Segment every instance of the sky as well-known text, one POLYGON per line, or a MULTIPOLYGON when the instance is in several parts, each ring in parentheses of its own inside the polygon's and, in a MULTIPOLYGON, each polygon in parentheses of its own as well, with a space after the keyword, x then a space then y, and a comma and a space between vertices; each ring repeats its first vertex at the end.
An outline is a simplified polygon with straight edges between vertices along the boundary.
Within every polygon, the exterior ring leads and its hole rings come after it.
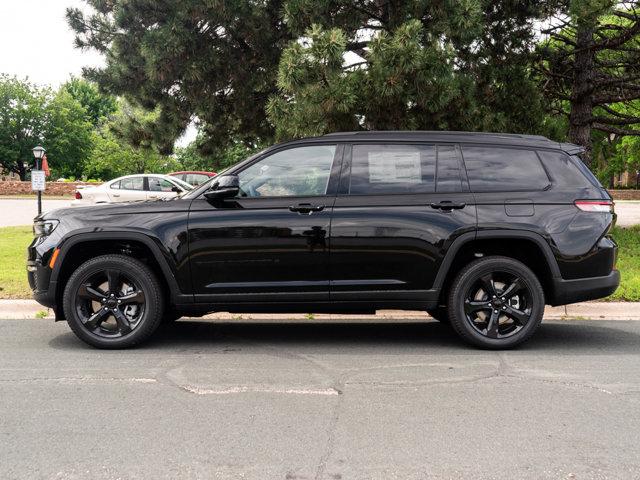
POLYGON ((69 79, 71 75, 81 76, 82 66, 98 66, 102 64, 102 58, 94 52, 75 49, 73 43, 74 36, 66 22, 65 13, 67 7, 78 7, 83 8, 85 4, 79 0, 0 0, 0 72, 24 78, 28 77, 30 81, 42 85, 49 85, 55 88, 69 79))
MULTIPOLYGON (((103 64, 102 56, 92 51, 84 51, 74 47, 74 36, 67 24, 65 16, 66 8, 71 7, 88 8, 82 0, 0 0, 0 73, 14 75, 22 79, 27 78, 32 82, 41 85, 46 85, 56 88, 73 76, 80 76, 84 66, 99 66, 103 64)), ((196 137, 196 129, 191 125, 185 134, 178 142, 178 146, 184 146, 196 137)))

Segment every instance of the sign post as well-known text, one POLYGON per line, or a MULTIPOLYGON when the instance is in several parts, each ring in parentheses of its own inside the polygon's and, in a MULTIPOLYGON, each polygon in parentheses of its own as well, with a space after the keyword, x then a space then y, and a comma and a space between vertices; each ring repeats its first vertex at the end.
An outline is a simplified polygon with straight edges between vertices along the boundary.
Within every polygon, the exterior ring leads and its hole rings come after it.
POLYGON ((41 167, 41 161, 45 154, 45 149, 39 145, 32 150, 35 158, 35 169, 31 171, 32 186, 32 190, 37 192, 38 215, 42 214, 42 201, 41 196, 46 187, 46 172, 40 169, 41 167))

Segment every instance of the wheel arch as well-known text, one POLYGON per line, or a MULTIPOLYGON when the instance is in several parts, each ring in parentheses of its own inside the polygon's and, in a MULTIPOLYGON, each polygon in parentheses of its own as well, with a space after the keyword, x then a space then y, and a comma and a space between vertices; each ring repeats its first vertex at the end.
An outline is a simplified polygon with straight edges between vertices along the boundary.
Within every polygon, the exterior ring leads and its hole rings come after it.
POLYGON ((543 288, 547 302, 553 302, 555 298, 555 292, 554 279, 561 278, 560 270, 555 256, 550 246, 542 236, 534 232, 524 231, 508 231, 485 230, 466 234, 457 238, 451 245, 438 271, 433 288, 439 291, 439 303, 444 303, 449 286, 462 267, 479 256, 500 255, 516 259, 528 266, 539 278, 543 288))
MULTIPOLYGON (((155 240, 147 235, 136 232, 101 232, 99 233, 81 233, 70 236, 61 242, 60 251, 56 266, 52 273, 51 284, 56 286, 55 294, 56 306, 60 306, 63 292, 68 280, 77 267, 85 261, 98 255, 117 253, 141 259, 151 267, 167 294, 167 303, 185 303, 185 298, 191 299, 191 295, 184 294, 180 289, 176 277, 175 268, 170 259, 168 253, 163 253, 155 240)), ((61 314, 56 307, 57 318, 61 314)))

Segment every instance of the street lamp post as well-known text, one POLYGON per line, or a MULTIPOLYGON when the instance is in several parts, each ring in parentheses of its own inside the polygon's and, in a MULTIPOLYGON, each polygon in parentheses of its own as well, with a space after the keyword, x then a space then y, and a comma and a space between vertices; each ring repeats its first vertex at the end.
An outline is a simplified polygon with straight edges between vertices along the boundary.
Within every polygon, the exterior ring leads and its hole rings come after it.
MULTIPOLYGON (((35 160, 35 170, 40 172, 41 168, 41 162, 44 155, 46 151, 41 145, 39 145, 32 149, 35 160)), ((41 198, 42 192, 40 189, 37 192, 38 216, 42 213, 42 202, 41 198)))

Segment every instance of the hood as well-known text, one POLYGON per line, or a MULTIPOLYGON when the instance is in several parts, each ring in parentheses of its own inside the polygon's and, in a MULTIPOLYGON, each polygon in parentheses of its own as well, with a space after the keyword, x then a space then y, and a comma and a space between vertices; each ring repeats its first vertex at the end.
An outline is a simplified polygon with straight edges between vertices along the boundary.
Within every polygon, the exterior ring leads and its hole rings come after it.
POLYGON ((146 201, 128 202, 70 207, 52 210, 39 215, 35 220, 41 220, 54 219, 62 222, 80 225, 95 224, 100 222, 104 222, 111 225, 118 224, 118 220, 122 218, 123 224, 129 224, 131 217, 138 217, 148 215, 156 216, 165 213, 184 211, 188 211, 191 200, 183 200, 178 198, 171 201, 156 200, 146 201))

